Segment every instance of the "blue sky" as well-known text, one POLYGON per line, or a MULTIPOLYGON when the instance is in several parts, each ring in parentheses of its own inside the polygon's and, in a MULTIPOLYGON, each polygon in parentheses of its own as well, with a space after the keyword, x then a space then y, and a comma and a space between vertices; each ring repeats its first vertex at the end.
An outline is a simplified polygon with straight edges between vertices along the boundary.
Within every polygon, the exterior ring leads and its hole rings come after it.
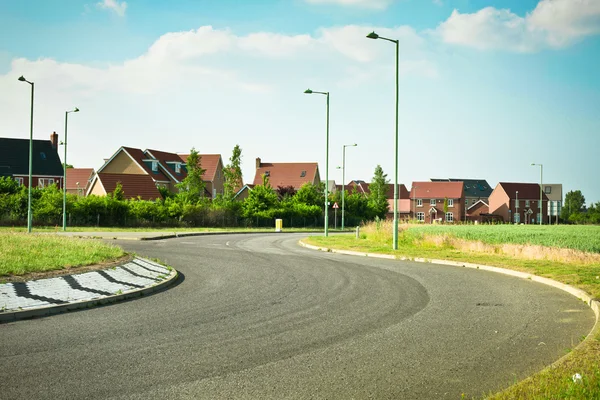
POLYGON ((227 161, 235 144, 242 146, 244 180, 253 181, 255 157, 274 162, 317 161, 325 178, 325 98, 301 94, 307 88, 331 92, 330 178, 340 182, 341 145, 356 142, 359 147, 348 149, 346 179, 370 180, 378 163, 393 181, 394 97, 394 48, 391 43, 364 38, 372 30, 401 41, 400 116, 400 182, 406 184, 435 177, 483 178, 493 185, 500 181, 538 182, 539 170, 528 165, 532 162, 544 164, 544 182, 563 183, 565 191, 581 189, 588 201, 600 201, 600 71, 600 0, 513 0, 509 1, 437 0, 312 0, 210 1, 32 0, 0 4, 0 137, 29 137, 29 90, 16 79, 22 74, 36 83, 34 137, 45 138, 53 131, 63 135, 65 110, 77 106, 83 111, 69 118, 69 161, 77 166, 97 168, 122 145, 186 153, 193 145, 202 153, 220 153, 227 161))

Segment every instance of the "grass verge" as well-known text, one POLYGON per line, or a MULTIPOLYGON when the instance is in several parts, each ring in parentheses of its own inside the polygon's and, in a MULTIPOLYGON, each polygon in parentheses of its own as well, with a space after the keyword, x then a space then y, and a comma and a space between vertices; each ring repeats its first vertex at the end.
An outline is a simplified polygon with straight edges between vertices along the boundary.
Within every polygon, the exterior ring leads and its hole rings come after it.
MULTIPOLYGON (((561 253, 558 257, 554 248, 542 245, 561 246, 556 239, 559 235, 549 235, 545 241, 539 234, 539 227, 527 232, 528 227, 522 227, 520 236, 507 241, 520 244, 526 250, 521 252, 507 251, 495 235, 498 231, 496 226, 483 226, 469 227, 470 231, 454 227, 434 228, 403 226, 399 234, 397 252, 392 249, 391 224, 384 222, 363 227, 359 240, 352 235, 321 237, 310 237, 306 242, 317 246, 363 252, 389 254, 414 258, 439 259, 476 263, 516 270, 545 277, 583 289, 597 299, 600 298, 600 260, 598 252, 588 253, 584 258, 580 252, 561 253), (472 246, 474 242, 486 242, 482 245, 472 246), (527 236, 537 238, 533 240, 526 240, 527 236), (526 251, 531 245, 535 251, 526 251)), ((600 327, 596 328, 583 343, 558 362, 534 375, 498 393, 490 394, 484 397, 496 400, 521 399, 600 399, 600 327), (581 379, 572 379, 576 373, 581 374, 581 379)), ((582 247, 590 246, 590 242, 584 243, 586 235, 581 235, 582 247)), ((575 232, 577 227, 570 227, 570 232, 575 232)), ((598 239, 592 236, 591 243, 598 239)))
MULTIPOLYGON (((153 232, 162 233, 185 232, 255 232, 259 233, 264 232, 274 232, 275 228, 274 226, 271 228, 217 228, 195 227, 190 228, 174 227, 138 227, 134 228, 114 227, 68 227, 68 232, 153 232)), ((322 231, 323 227, 298 228, 284 227, 283 231, 288 233, 293 232, 309 232, 322 231)), ((38 227, 33 228, 33 232, 45 233, 54 232, 62 232, 62 227, 48 226, 38 227)), ((26 227, 0 227, 0 232, 26 232, 26 227)), ((331 232, 341 231, 330 229, 331 232)), ((344 231, 353 231, 349 228, 344 231)))
POLYGON ((105 244, 99 241, 55 236, 4 232, 0 232, 0 276, 22 275, 32 273, 66 269, 113 261, 125 255, 124 251, 119 247, 105 244))

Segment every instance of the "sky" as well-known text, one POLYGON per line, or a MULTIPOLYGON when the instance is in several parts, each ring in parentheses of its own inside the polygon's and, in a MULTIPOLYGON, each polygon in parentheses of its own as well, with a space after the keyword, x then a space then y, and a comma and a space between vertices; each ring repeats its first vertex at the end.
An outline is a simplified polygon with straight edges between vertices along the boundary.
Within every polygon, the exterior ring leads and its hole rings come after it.
POLYGON ((30 86, 16 79, 22 75, 35 83, 34 139, 47 139, 54 130, 63 141, 65 111, 78 107, 82 112, 68 115, 68 163, 77 167, 97 169, 122 146, 186 153, 194 146, 201 154, 221 154, 226 164, 236 143, 242 148, 244 182, 253 182, 257 156, 264 162, 318 162, 322 180, 326 178, 326 96, 302 93, 308 88, 330 94, 329 178, 341 183, 342 145, 358 143, 346 149, 346 183, 355 178, 369 182, 378 163, 394 181, 395 119, 395 43, 365 38, 370 31, 399 42, 399 184, 441 178, 486 179, 493 187, 499 182, 539 182, 541 170, 530 163, 543 164, 544 183, 563 183, 563 192, 581 189, 588 203, 600 202, 600 0, 203 0, 26 0, 18 1, 0 0, 0 137, 29 138, 30 86))

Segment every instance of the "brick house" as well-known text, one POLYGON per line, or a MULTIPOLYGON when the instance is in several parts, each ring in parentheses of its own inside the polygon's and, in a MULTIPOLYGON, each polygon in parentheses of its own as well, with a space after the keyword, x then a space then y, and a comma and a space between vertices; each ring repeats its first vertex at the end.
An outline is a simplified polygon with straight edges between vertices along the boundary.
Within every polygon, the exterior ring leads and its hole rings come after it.
MULTIPOLYGON (((64 173, 63 166, 58 153, 58 135, 54 131, 50 136, 50 140, 42 140, 34 139, 32 142, 32 187, 44 187, 50 185, 55 184, 62 189, 64 185, 63 183, 64 173)), ((0 176, 8 176, 14 179, 21 185, 29 187, 29 159, 30 139, 0 138, 0 176)))
POLYGON ((533 183, 512 183, 500 182, 493 191, 489 198, 489 209, 491 214, 497 215, 502 217, 504 221, 511 221, 515 223, 523 223, 527 224, 534 223, 539 223, 539 218, 542 218, 542 223, 548 223, 547 211, 548 197, 542 192, 542 202, 541 215, 539 209, 540 189, 540 185, 533 183))
MULTIPOLYGON (((433 182, 441 182, 445 181, 450 182, 463 182, 463 188, 465 199, 465 207, 467 210, 473 205, 482 200, 485 204, 489 204, 489 197, 493 190, 486 180, 478 179, 468 179, 451 178, 447 179, 429 179, 433 182)), ((480 205, 476 208, 479 209, 480 205)), ((469 214, 468 210, 466 214, 469 214)))
POLYGON ((262 185, 263 181, 263 175, 268 176, 271 187, 276 188, 280 186, 283 187, 291 186, 298 190, 306 183, 317 185, 321 182, 318 167, 318 163, 314 162, 310 163, 263 163, 260 158, 256 158, 256 170, 253 185, 262 185))
POLYGON ((464 200, 463 182, 452 182, 444 181, 442 182, 413 182, 410 194, 411 210, 410 214, 412 218, 424 223, 443 222, 450 223, 464 220, 464 200), (444 214, 444 202, 446 198, 448 201, 448 212, 444 214))

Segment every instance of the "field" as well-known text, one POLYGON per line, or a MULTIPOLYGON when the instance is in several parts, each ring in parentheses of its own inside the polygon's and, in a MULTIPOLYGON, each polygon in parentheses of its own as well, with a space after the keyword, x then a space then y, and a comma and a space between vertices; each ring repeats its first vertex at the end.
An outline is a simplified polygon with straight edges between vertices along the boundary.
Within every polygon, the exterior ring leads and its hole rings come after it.
POLYGON ((553 225, 457 225, 410 225, 409 234, 451 235, 457 238, 468 240, 477 240, 487 244, 501 244, 505 243, 538 245, 549 247, 566 248, 585 252, 600 253, 600 226, 553 225))
POLYGON ((71 268, 115 260, 126 254, 118 247, 109 245, 97 240, 87 240, 49 235, 41 235, 4 232, 0 232, 0 281, 2 276, 17 275, 71 268))

